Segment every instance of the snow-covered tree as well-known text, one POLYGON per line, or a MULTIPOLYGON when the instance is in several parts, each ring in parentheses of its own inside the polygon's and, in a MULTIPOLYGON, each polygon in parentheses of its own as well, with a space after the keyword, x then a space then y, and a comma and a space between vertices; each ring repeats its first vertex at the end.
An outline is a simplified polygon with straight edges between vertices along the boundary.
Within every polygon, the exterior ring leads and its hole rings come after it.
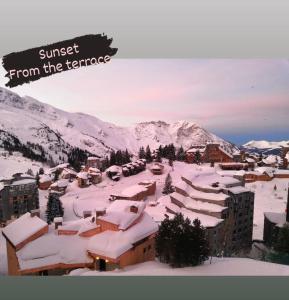
POLYGON ((149 145, 146 147, 145 158, 148 163, 151 162, 152 162, 152 156, 151 151, 149 145))
POLYGON ((166 218, 161 224, 158 232, 156 236, 156 252, 161 262, 169 263, 170 265, 174 267, 195 266, 201 264, 208 259, 209 251, 208 242, 205 235, 205 230, 201 225, 200 221, 196 218, 192 223, 187 217, 185 220, 182 214, 178 214, 172 219, 166 218))
POLYGON ((58 195, 57 195, 53 193, 49 194, 46 211, 46 216, 48 224, 52 223, 55 217, 62 217, 64 213, 64 210, 61 202, 58 195))
POLYGON ((168 173, 165 180, 165 183, 162 193, 167 195, 168 194, 173 193, 174 191, 174 189, 172 185, 172 179, 170 173, 168 173))

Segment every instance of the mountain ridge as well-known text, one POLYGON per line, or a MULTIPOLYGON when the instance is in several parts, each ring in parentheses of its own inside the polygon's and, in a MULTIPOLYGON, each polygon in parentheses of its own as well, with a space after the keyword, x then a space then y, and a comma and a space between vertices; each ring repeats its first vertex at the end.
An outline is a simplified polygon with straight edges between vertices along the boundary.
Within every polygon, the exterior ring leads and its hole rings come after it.
POLYGON ((22 97, 12 91, 0 87, 0 129, 9 133, 16 137, 24 144, 31 143, 36 144, 40 144, 51 159, 56 162, 61 162, 59 155, 65 160, 67 157, 66 153, 72 147, 77 147, 98 156, 102 157, 109 154, 113 150, 123 150, 127 149, 133 154, 137 154, 139 147, 149 145, 153 150, 160 145, 165 145, 173 143, 177 147, 182 146, 185 150, 194 144, 205 144, 208 142, 214 142, 219 143, 225 148, 232 152, 235 148, 232 144, 222 139, 206 130, 194 122, 183 120, 172 123, 168 123, 164 121, 153 121, 141 122, 129 127, 122 127, 102 120, 94 116, 80 112, 76 113, 67 112, 28 96, 22 97))

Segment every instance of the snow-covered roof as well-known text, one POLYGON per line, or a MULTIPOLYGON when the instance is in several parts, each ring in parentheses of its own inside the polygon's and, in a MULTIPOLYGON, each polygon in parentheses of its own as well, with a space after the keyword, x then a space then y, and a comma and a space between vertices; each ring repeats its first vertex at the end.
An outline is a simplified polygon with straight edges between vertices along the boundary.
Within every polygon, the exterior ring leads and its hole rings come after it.
POLYGON ((124 189, 121 193, 122 196, 127 197, 132 197, 142 192, 148 191, 147 190, 147 188, 143 185, 135 184, 137 185, 133 185, 124 189))
POLYGON ((55 187, 64 188, 68 186, 69 182, 69 181, 65 179, 61 179, 57 181, 52 184, 51 187, 55 187))
POLYGON ((40 219, 39 217, 35 216, 31 217, 31 215, 28 211, 27 213, 23 215, 5 227, 2 231, 9 240, 14 246, 16 246, 24 241, 42 229, 47 226, 47 223, 40 219))
POLYGON ((12 186, 21 185, 34 183, 37 181, 34 179, 22 179, 15 181, 10 185, 12 186))
POLYGON ((62 230, 77 231, 78 234, 89 230, 98 227, 98 226, 95 222, 91 221, 93 220, 93 217, 88 217, 90 218, 82 218, 78 220, 66 222, 63 223, 63 225, 58 227, 58 229, 62 230))
POLYGON ((98 168, 90 167, 88 170, 89 173, 92 174, 100 174, 101 172, 98 168))
POLYGON ((268 176, 273 177, 274 177, 274 175, 275 169, 271 167, 259 167, 255 169, 255 171, 260 173, 262 174, 266 173, 268 176))
POLYGON ((176 192, 173 193, 169 195, 178 201, 183 204, 186 208, 190 209, 201 210, 199 211, 217 212, 221 212, 227 208, 228 207, 221 206, 219 205, 206 202, 200 201, 195 200, 189 197, 186 197, 176 192))
POLYGON ((192 211, 185 208, 181 208, 180 213, 182 213, 184 217, 185 218, 189 218, 191 221, 192 223, 195 219, 199 219, 201 223, 201 225, 208 228, 217 226, 219 224, 224 221, 221 219, 211 216, 199 213, 193 212, 192 211))
POLYGON ((127 200, 116 200, 107 208, 106 213, 105 215, 98 217, 98 219, 106 221, 111 223, 117 225, 120 230, 126 230, 132 223, 138 219, 144 210, 145 206, 145 203, 143 202, 127 200), (131 206, 134 206, 138 208, 138 209, 137 213, 133 212, 130 211, 131 206))
POLYGON ((88 263, 93 261, 87 254, 87 246, 89 239, 81 237, 78 235, 58 235, 53 231, 31 242, 26 245, 20 250, 17 253, 19 264, 21 270, 26 270, 43 267, 56 264, 63 263, 67 264, 88 263))
POLYGON ((106 168, 106 172, 119 172, 120 169, 119 166, 113 165, 111 166, 107 169, 106 168))
POLYGON ((192 172, 189 176, 184 174, 184 178, 188 180, 196 187, 214 190, 220 190, 220 189, 229 187, 233 185, 241 185, 241 182, 237 179, 230 176, 222 176, 218 174, 214 171, 204 172, 192 172), (212 185, 217 185, 215 186, 212 185))
POLYGON ((264 215, 269 221, 275 224, 283 225, 286 221, 286 213, 269 212, 265 212, 264 215))
POLYGON ((1 181, 0 184, 0 191, 4 189, 4 185, 1 181))
POLYGON ((111 258, 116 259, 125 252, 133 247, 133 244, 158 231, 158 226, 153 220, 147 213, 143 213, 139 222, 129 228, 125 231, 105 231, 92 237, 88 244, 88 250, 96 254, 111 258))
POLYGON ((195 189, 189 185, 184 181, 181 181, 174 185, 175 187, 180 189, 187 193, 188 196, 196 200, 204 200, 219 201, 223 201, 227 199, 228 197, 229 196, 221 192, 217 193, 203 192, 195 189))
POLYGON ((100 158, 96 157, 88 157, 87 159, 88 161, 93 160, 98 160, 100 158))
POLYGON ((251 163, 255 163, 255 160, 253 158, 247 157, 245 160, 246 162, 251 163))
POLYGON ((50 175, 44 174, 42 175, 40 175, 39 183, 40 182, 41 183, 50 182, 52 179, 50 175))
POLYGON ((77 175, 77 177, 83 179, 83 180, 87 180, 88 178, 88 173, 86 172, 79 172, 77 175))
POLYGON ((250 192, 250 191, 249 189, 242 186, 235 186, 237 187, 233 187, 228 189, 231 193, 236 194, 244 193, 246 192, 250 192))

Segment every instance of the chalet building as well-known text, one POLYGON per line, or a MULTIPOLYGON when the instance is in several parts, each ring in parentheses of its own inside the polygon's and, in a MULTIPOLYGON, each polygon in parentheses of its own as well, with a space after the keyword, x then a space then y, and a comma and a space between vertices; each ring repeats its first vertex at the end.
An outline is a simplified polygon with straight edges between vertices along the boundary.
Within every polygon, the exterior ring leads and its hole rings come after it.
POLYGON ((120 179, 121 174, 120 167, 115 165, 112 166, 111 166, 107 169, 106 170, 106 174, 111 180, 115 181, 119 181, 120 179))
POLYGON ((164 165, 160 164, 162 163, 155 162, 155 164, 154 162, 150 168, 150 171, 155 175, 162 175, 164 170, 164 165))
POLYGON ((52 184, 50 186, 49 190, 52 192, 58 192, 60 196, 64 195, 68 186, 69 182, 69 180, 67 179, 61 179, 57 181, 56 181, 52 184))
POLYGON ((103 271, 124 267, 133 264, 155 259, 154 241, 158 226, 144 210, 146 203, 121 200, 114 202, 103 214, 65 223, 62 219, 56 218, 51 226, 37 217, 27 213, 4 228, 2 233, 6 239, 9 275, 61 275, 78 268, 88 268, 103 271))
POLYGON ((248 169, 254 170, 254 169, 256 165, 256 160, 254 158, 250 157, 246 157, 244 160, 244 162, 248 165, 248 169))
POLYGON ((220 163, 219 166, 222 170, 248 170, 249 166, 247 163, 234 162, 231 162, 227 163, 220 163))
POLYGON ((196 152, 199 152, 201 157, 203 157, 206 147, 205 145, 194 145, 193 147, 192 145, 190 149, 186 151, 186 157, 185 159, 187 163, 195 163, 196 161, 196 152))
POLYGON ((88 187, 90 184, 88 172, 79 172, 77 175, 77 179, 78 185, 80 188, 88 187))
POLYGON ((98 157, 88 157, 87 160, 85 167, 85 171, 88 171, 90 167, 91 168, 101 169, 103 164, 103 159, 102 159, 98 157))
POLYGON ((264 225, 263 238, 265 245, 271 247, 276 241, 277 240, 280 228, 284 226, 284 224, 289 223, 289 189, 288 187, 287 198, 287 204, 286 211, 283 213, 271 212, 265 212, 264 215, 264 225))
POLYGON ((70 182, 74 180, 75 178, 76 180, 77 175, 77 171, 76 173, 73 169, 69 168, 64 168, 62 172, 61 171, 61 175, 60 178, 63 179, 68 179, 70 182))
POLYGON ((4 224, 9 221, 19 217, 29 211, 39 208, 39 197, 38 190, 35 178, 30 176, 26 174, 17 173, 8 179, 4 179, 0 181, 0 222, 4 224))
MULTIPOLYGON (((223 163, 234 162, 234 155, 227 150, 221 145, 217 143, 209 143, 206 145, 194 146, 188 150, 186 152, 186 162, 191 163, 195 163, 196 161, 196 153, 199 152, 201 157, 200 156, 201 162, 212 163, 221 162, 223 163)), ((237 155, 235 152, 235 156, 237 155)))
POLYGON ((158 226, 146 212, 144 212, 145 207, 145 203, 141 202, 135 202, 122 200, 120 201, 116 201, 107 209, 106 214, 97 218, 96 223, 101 227, 101 233, 94 236, 90 239, 88 246, 88 253, 94 260, 95 269, 102 270, 102 271, 115 269, 116 268, 122 268, 126 266, 155 259, 155 235, 158 230, 158 226))
POLYGON ((123 165, 122 166, 122 173, 125 177, 137 174, 145 170, 146 168, 146 162, 144 159, 140 159, 134 162, 123 165))
POLYGON ((100 170, 94 167, 90 167, 88 170, 88 175, 89 179, 92 184, 97 184, 101 182, 102 180, 102 174, 100 170))
POLYGON ((206 229, 211 251, 214 256, 222 252, 225 255, 230 255, 244 249, 250 248, 252 240, 253 224, 254 198, 254 193, 242 186, 242 182, 232 177, 219 175, 216 173, 212 172, 190 176, 184 176, 180 182, 175 185, 175 192, 170 194, 171 204, 167 206, 168 212, 173 213, 181 212, 186 215, 193 221, 194 218, 198 218, 206 229))
POLYGON ((269 181, 273 180, 274 176, 275 169, 270 167, 258 167, 253 171, 249 171, 244 174, 244 179, 246 183, 258 181, 269 181))
POLYGON ((52 178, 51 176, 47 174, 42 174, 44 175, 40 175, 39 182, 39 186, 38 184, 39 189, 44 190, 48 190, 53 181, 52 182, 52 178))
POLYGON ((155 194, 156 188, 156 182, 154 181, 144 181, 129 187, 125 189, 120 193, 118 194, 112 194, 110 197, 110 201, 121 200, 142 201, 146 199, 147 197, 155 194))

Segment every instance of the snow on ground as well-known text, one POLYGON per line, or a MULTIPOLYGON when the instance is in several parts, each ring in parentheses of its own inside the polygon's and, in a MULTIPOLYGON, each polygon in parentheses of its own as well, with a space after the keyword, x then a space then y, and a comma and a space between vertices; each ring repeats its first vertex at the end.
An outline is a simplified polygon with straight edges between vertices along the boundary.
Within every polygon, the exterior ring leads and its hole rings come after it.
POLYGON ((83 216, 83 211, 88 210, 99 210, 107 208, 110 204, 109 198, 111 194, 120 194, 123 190, 140 182, 147 180, 156 180, 156 194, 148 197, 146 202, 155 201, 162 196, 162 191, 167 173, 171 172, 173 182, 179 181, 182 174, 196 167, 196 166, 179 162, 175 162, 173 168, 169 166, 167 162, 164 161, 165 168, 163 175, 153 175, 149 169, 150 165, 148 164, 146 170, 136 175, 125 177, 121 177, 121 180, 116 183, 103 174, 103 181, 96 185, 92 185, 86 188, 78 188, 76 180, 68 186, 65 196, 60 197, 64 207, 64 220, 67 221, 76 219, 83 216))
POLYGON ((249 183, 245 185, 252 191, 255 192, 254 217, 253 239, 263 239, 264 212, 285 212, 286 205, 287 201, 287 193, 289 181, 288 179, 276 179, 276 178, 269 182, 260 182, 249 183), (277 188, 275 192, 274 188, 275 184, 277 188))
POLYGON ((7 157, 0 155, 0 178, 3 177, 10 177, 14 174, 19 172, 20 173, 26 173, 28 169, 32 170, 35 175, 38 170, 39 172, 39 168, 43 166, 41 162, 32 161, 27 158, 25 158, 20 154, 13 153, 15 154, 7 157))
POLYGON ((82 276, 144 276, 148 275, 153 276, 265 276, 289 276, 289 266, 282 265, 265 262, 244 258, 213 258, 211 264, 209 260, 203 265, 194 267, 176 268, 172 268, 168 265, 155 261, 147 262, 126 267, 125 268, 112 271, 103 272, 95 271, 91 271, 88 269, 78 269, 71 272, 70 275, 75 276, 81 275, 82 276))

